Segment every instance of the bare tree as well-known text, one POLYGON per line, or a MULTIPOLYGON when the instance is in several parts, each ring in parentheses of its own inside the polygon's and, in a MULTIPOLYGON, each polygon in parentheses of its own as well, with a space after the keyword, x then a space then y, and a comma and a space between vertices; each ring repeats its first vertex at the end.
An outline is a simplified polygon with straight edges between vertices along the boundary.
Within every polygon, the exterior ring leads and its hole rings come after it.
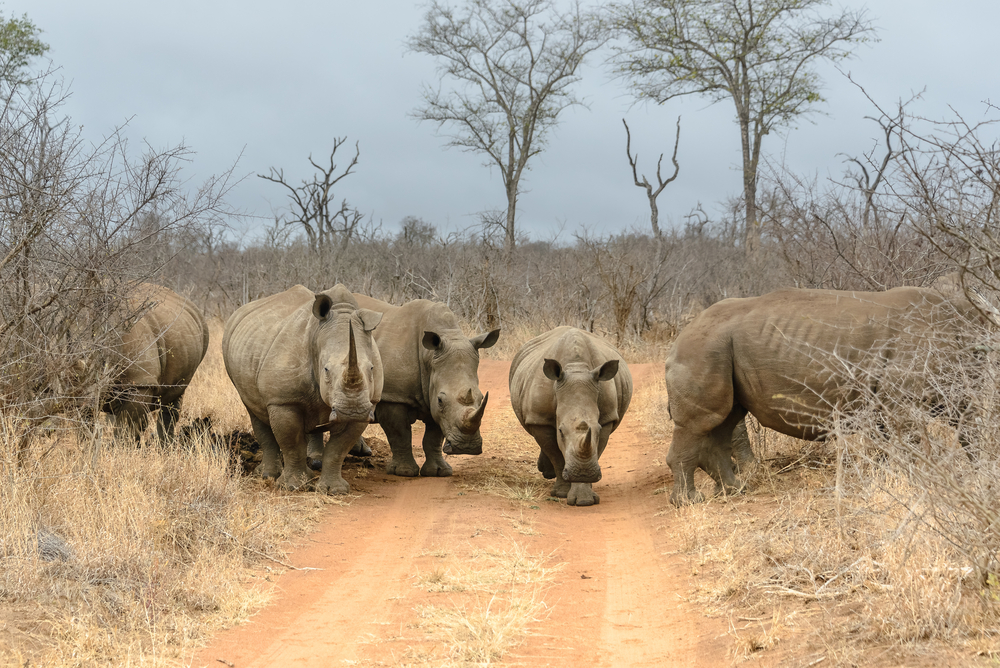
POLYGON ((347 167, 340 171, 335 159, 336 152, 346 141, 346 136, 334 140, 327 166, 320 165, 309 155, 309 162, 317 171, 310 180, 304 179, 301 186, 294 187, 286 181, 283 169, 271 168, 268 175, 258 174, 259 178, 276 183, 287 189, 290 202, 288 218, 280 217, 275 222, 286 226, 301 226, 308 238, 310 246, 314 252, 331 249, 336 245, 344 251, 358 230, 358 226, 365 216, 357 209, 349 206, 345 198, 337 207, 332 192, 335 185, 352 173, 359 160, 359 146, 355 143, 355 153, 347 167))
POLYGON ((611 22, 626 41, 617 47, 614 60, 623 77, 630 81, 637 98, 662 103, 680 96, 705 95, 713 102, 728 100, 735 105, 742 149, 743 193, 745 212, 745 249, 749 257, 755 256, 760 234, 757 206, 757 175, 763 137, 776 129, 788 126, 822 100, 819 77, 811 67, 816 60, 838 60, 851 56, 850 46, 869 37, 873 29, 864 11, 845 10, 830 19, 817 13, 829 4, 829 0, 637 0, 611 6, 611 22))
POLYGON ((459 12, 437 0, 431 1, 421 30, 407 41, 408 49, 437 57, 442 78, 454 81, 454 87, 446 90, 424 87, 424 104, 413 113, 416 118, 455 128, 448 145, 487 155, 486 165, 500 168, 507 199, 505 249, 508 258, 515 248, 516 207, 523 175, 530 159, 542 151, 548 131, 555 125, 562 109, 581 103, 570 88, 579 78, 576 72, 586 56, 605 42, 600 26, 584 17, 577 2, 568 13, 557 13, 551 0, 469 0, 459 12))
POLYGON ((651 225, 657 244, 657 257, 662 259, 663 241, 663 236, 659 226, 657 199, 667 185, 676 179, 679 173, 679 164, 677 158, 677 152, 679 144, 680 126, 680 117, 677 118, 675 142, 671 160, 674 167, 673 174, 664 181, 661 174, 661 169, 663 154, 661 153, 658 160, 656 174, 658 186, 654 189, 644 174, 640 182, 637 170, 638 153, 633 157, 631 150, 631 137, 629 128, 626 122, 622 119, 626 130, 627 138, 626 152, 632 171, 635 185, 646 190, 651 213, 651 225))
POLYGON ((129 297, 137 283, 156 279, 171 253, 148 254, 148 242, 172 231, 203 229, 216 223, 226 211, 223 203, 231 170, 192 193, 186 189, 179 168, 191 153, 184 145, 135 155, 119 131, 95 146, 84 140, 78 127, 59 113, 67 94, 57 85, 49 84, 51 73, 31 83, 3 81, 6 103, 0 110, 0 394, 0 407, 29 427, 52 414, 79 414, 85 408, 93 415, 119 371, 114 362, 116 335, 140 318, 145 305, 130 303, 129 297))

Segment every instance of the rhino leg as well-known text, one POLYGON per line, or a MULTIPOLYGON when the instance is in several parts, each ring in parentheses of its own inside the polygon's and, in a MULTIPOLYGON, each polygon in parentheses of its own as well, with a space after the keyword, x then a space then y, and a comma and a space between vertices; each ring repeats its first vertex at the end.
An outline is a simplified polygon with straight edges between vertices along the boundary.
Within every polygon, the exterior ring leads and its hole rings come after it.
POLYGON ((179 418, 182 396, 166 404, 162 405, 157 422, 157 435, 160 442, 165 443, 174 441, 175 426, 179 418))
POLYGON ((297 490, 307 485, 312 477, 306 465, 307 439, 303 427, 303 419, 297 410, 282 406, 268 406, 268 412, 271 430, 281 450, 283 465, 281 474, 276 481, 277 487, 288 490, 297 490))
POLYGON ((426 460, 420 470, 420 475, 427 477, 437 477, 452 476, 453 468, 444 460, 442 446, 444 438, 443 430, 432 420, 425 423, 425 431, 422 442, 426 460))
POLYGON ((120 433, 120 437, 132 442, 137 446, 141 444, 141 438, 148 424, 148 408, 145 403, 138 401, 129 401, 123 403, 119 409, 114 413, 114 422, 116 429, 120 433))
POLYGON ((565 466, 565 460, 563 454, 559 448, 555 428, 541 425, 529 425, 524 427, 538 444, 541 450, 539 461, 539 468, 542 472, 544 477, 549 478, 541 468, 541 461, 543 457, 547 460, 552 471, 555 482, 550 492, 551 496, 557 498, 568 498, 572 485, 563 479, 562 473, 565 466))
POLYGON ((264 479, 275 479, 282 473, 282 465, 279 456, 279 445, 269 425, 250 413, 252 429, 254 436, 261 448, 262 458, 259 470, 264 479))
POLYGON ((542 473, 544 479, 554 479, 556 476, 555 470, 551 461, 545 453, 544 451, 540 450, 537 465, 538 471, 542 473))
POLYGON ((350 450, 348 454, 357 457, 368 457, 372 456, 373 452, 366 442, 363 436, 359 436, 356 442, 350 450))
POLYGON ((356 423, 348 423, 341 432, 332 431, 324 452, 322 463, 322 473, 316 485, 316 492, 324 494, 346 494, 350 492, 350 486, 342 476, 342 465, 349 451, 357 442, 367 425, 361 421, 356 423))
POLYGON ((745 417, 737 423, 733 431, 732 440, 732 444, 733 458, 736 472, 743 474, 751 472, 757 464, 757 460, 750 443, 746 422, 745 417))
POLYGON ((592 491, 592 483, 572 483, 569 491, 567 495, 567 505, 574 506, 588 506, 595 505, 600 503, 600 497, 592 491))
POLYGON ((418 475, 420 470, 413 455, 412 446, 412 423, 409 419, 407 406, 400 404, 381 402, 376 407, 377 420, 388 440, 392 455, 392 459, 385 470, 389 474, 408 477, 414 477, 418 475))
POLYGON ((725 420, 706 433, 698 428, 675 423, 673 439, 667 458, 675 478, 671 501, 675 505, 701 502, 705 497, 695 489, 694 470, 701 467, 716 483, 715 494, 735 494, 743 490, 744 486, 735 476, 733 468, 733 432, 738 422, 742 421, 746 412, 736 407, 725 420))
POLYGON ((324 463, 324 450, 325 446, 323 433, 307 434, 307 451, 306 460, 308 468, 315 471, 321 471, 324 463))

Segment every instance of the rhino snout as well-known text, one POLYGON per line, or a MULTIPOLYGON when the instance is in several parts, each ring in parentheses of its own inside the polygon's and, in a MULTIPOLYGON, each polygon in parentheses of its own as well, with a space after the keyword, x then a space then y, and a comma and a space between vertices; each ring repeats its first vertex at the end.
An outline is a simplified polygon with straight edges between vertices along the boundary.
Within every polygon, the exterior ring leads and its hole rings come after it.
POLYGON ((470 440, 454 441, 449 438, 445 440, 443 447, 443 453, 451 455, 478 455, 482 454, 482 439, 481 437, 470 440))
POLYGON ((572 483, 594 483, 600 481, 602 477, 602 472, 598 464, 590 465, 572 466, 567 462, 562 474, 565 481, 572 483))

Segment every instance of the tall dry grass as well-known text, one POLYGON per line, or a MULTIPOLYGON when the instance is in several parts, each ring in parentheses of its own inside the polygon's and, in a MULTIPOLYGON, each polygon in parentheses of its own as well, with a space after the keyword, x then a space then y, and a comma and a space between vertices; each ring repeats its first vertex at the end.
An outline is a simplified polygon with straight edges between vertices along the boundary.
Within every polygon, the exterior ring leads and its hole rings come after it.
MULTIPOLYGON (((7 624, 0 643, 0 663, 53 666, 174 665, 216 629, 244 620, 268 599, 271 585, 259 575, 259 567, 283 558, 291 538, 309 529, 323 502, 313 495, 279 493, 263 482, 235 474, 230 456, 203 438, 167 446, 147 445, 141 448, 115 441, 109 424, 102 421, 92 441, 71 432, 53 431, 32 440, 19 464, 17 456, 18 424, 8 419, 0 428, 0 611, 7 624)), ((221 324, 214 324, 211 351, 187 395, 181 423, 209 414, 224 430, 246 425, 231 401, 235 394, 220 365, 221 324)))

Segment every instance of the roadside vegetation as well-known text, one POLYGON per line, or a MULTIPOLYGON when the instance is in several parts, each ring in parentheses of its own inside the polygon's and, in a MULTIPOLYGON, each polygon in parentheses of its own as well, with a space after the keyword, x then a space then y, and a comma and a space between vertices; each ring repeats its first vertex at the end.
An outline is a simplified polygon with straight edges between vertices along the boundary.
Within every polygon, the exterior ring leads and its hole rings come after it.
MULTIPOLYGON (((422 297, 446 302, 472 332, 501 327, 501 342, 483 355, 508 360, 524 341, 558 325, 571 325, 609 337, 630 362, 662 362, 673 338, 697 312, 722 298, 758 295, 783 286, 881 291, 898 285, 934 286, 975 299, 994 320, 1000 287, 997 211, 1000 207, 1000 156, 996 141, 1000 109, 988 103, 976 122, 914 118, 905 104, 871 113, 886 141, 878 151, 851 158, 841 179, 822 183, 755 161, 746 192, 715 219, 698 209, 675 229, 627 230, 599 237, 581 229, 569 240, 532 239, 514 230, 515 179, 509 212, 485 212, 471 229, 447 233, 414 215, 390 232, 346 208, 321 231, 305 229, 311 213, 277 219, 259 237, 234 241, 225 202, 229 173, 190 189, 180 171, 190 152, 184 145, 135 152, 118 133, 94 146, 60 110, 67 94, 47 71, 31 75, 26 65, 47 49, 26 18, 1 26, 22 41, 0 74, 0 416, 0 661, 21 666, 175 665, 214 630, 242 621, 268 599, 273 571, 286 568, 287 552, 335 499, 282 492, 242 472, 244 458, 226 437, 249 429, 248 420, 221 363, 222 321, 240 305, 300 283, 318 291, 337 283, 394 303, 422 297), (116 376, 108 357, 113 332, 140 317, 124 297, 143 280, 163 284, 192 299, 212 322, 210 351, 187 395, 179 427, 198 425, 167 446, 119 444, 100 411, 101 398, 116 376)), ((834 420, 829 442, 808 444, 751 428, 759 466, 749 494, 674 510, 663 494, 664 514, 683 518, 680 547, 697 575, 696 596, 708 612, 730 618, 735 660, 792 658, 807 665, 862 665, 948 657, 995 662, 1000 654, 1000 517, 996 502, 1000 467, 997 335, 991 329, 967 365, 937 364, 931 351, 916 375, 936 368, 935 382, 968 421, 969 448, 917 396, 902 405, 834 420)), ((512 542, 509 553, 481 553, 467 570, 448 564, 421 577, 420 586, 460 588, 475 594, 468 606, 421 609, 422 630, 445 649, 433 659, 458 665, 496 663, 530 624, 544 617, 543 597, 551 565, 512 542)), ((547 486, 533 472, 535 453, 502 441, 494 445, 500 462, 470 472, 468 489, 529 505, 545 502, 547 486)), ((632 409, 662 453, 670 445, 664 392, 649 392, 632 409)), ((322 213, 332 200, 338 141, 316 180, 322 213)), ((531 532, 530 523, 511 521, 518 532, 531 532)))

